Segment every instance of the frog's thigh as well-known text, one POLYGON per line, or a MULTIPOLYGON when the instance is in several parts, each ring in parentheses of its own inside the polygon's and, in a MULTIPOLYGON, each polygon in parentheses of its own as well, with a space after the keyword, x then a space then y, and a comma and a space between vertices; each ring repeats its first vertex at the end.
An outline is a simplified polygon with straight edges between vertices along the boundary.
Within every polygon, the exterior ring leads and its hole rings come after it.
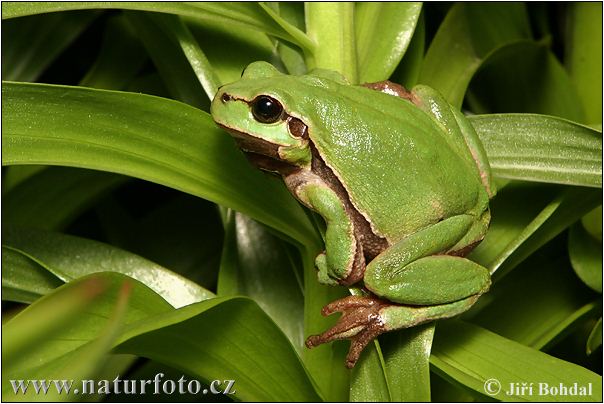
POLYGON ((316 264, 319 271, 319 281, 328 284, 337 284, 337 280, 345 279, 351 271, 357 252, 357 243, 354 234, 354 227, 343 203, 336 193, 317 177, 315 180, 302 182, 295 191, 298 198, 322 216, 327 226, 325 237, 326 253, 318 256, 316 260, 316 264))
POLYGON ((475 221, 471 215, 460 215, 445 220, 414 233, 390 247, 376 258, 367 266, 364 278, 365 286, 375 294, 396 303, 414 305, 434 305, 450 303, 484 293, 490 285, 490 277, 487 269, 467 259, 455 256, 441 255, 455 245, 467 232, 475 221))

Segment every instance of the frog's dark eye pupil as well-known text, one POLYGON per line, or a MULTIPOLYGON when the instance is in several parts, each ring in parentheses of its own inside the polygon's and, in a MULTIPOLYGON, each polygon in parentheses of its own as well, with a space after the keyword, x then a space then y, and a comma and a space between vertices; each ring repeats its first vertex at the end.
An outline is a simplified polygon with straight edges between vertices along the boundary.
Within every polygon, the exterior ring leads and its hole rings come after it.
POLYGON ((280 119, 282 115, 283 109, 282 105, 278 101, 271 97, 262 95, 255 98, 252 102, 252 114, 256 120, 262 123, 271 123, 275 122, 280 119))

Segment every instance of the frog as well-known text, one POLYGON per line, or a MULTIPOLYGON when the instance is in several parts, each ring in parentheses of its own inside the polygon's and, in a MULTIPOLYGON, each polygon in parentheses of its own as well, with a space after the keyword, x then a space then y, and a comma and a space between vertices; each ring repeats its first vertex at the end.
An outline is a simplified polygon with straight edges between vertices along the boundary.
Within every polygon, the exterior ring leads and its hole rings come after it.
POLYGON ((342 285, 361 292, 331 302, 322 309, 321 315, 341 314, 335 325, 321 334, 309 336, 305 343, 309 349, 332 341, 347 339, 351 341, 345 365, 353 368, 365 347, 375 338, 384 333, 458 315, 469 309, 491 286, 489 270, 465 257, 484 237, 490 222, 489 202, 496 192, 485 149, 470 122, 437 91, 425 85, 417 85, 410 90, 389 81, 352 85, 338 72, 318 68, 301 76, 283 73, 269 63, 260 61, 246 66, 239 80, 219 88, 211 104, 211 115, 218 126, 230 134, 252 164, 261 170, 281 176, 287 188, 297 200, 324 219, 324 249, 315 258, 318 281, 327 285, 342 285))

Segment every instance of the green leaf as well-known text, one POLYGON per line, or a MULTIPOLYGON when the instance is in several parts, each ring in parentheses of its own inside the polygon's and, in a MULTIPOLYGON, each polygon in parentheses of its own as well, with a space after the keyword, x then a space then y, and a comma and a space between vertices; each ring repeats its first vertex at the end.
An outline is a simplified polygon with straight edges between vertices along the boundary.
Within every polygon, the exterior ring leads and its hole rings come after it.
MULTIPOLYGON (((109 19, 106 25, 102 44, 98 55, 93 65, 79 83, 80 86, 114 90, 120 90, 125 88, 142 68, 148 59, 147 54, 132 27, 122 14, 109 19)), ((65 13, 55 13, 50 15, 61 15, 65 13)))
POLYGON ((232 26, 234 30, 239 27, 251 28, 287 40, 304 48, 312 46, 302 32, 295 32, 294 36, 284 29, 269 16, 259 4, 250 2, 246 3, 220 3, 154 2, 36 2, 24 3, 14 2, 3 4, 2 9, 2 18, 5 19, 28 15, 79 9, 123 9, 166 13, 195 18, 201 21, 215 21, 232 26))
MULTIPOLYGON (((304 58, 303 50, 286 42, 278 41, 277 48, 280 58, 286 69, 289 74, 298 75, 304 74, 307 70, 304 58)), ((303 32, 305 31, 305 21, 304 4, 301 2, 272 2, 267 4, 278 12, 280 17, 296 27, 303 32)))
POLYGON ((590 355, 599 347, 602 345, 602 317, 600 317, 594 326, 588 338, 586 346, 586 354, 590 355))
POLYGON ((473 79, 467 97, 470 108, 476 113, 537 113, 557 116, 579 122, 584 122, 584 112, 576 91, 567 73, 551 51, 544 45, 531 42, 524 42, 505 47, 493 54, 473 79))
POLYGON ((427 402, 431 400, 430 387, 430 371, 429 362, 435 326, 434 322, 407 329, 401 330, 383 335, 380 339, 385 364, 386 374, 390 391, 391 400, 395 402, 427 402))
POLYGON ((496 282, 531 254, 573 223, 600 202, 600 191, 588 188, 570 187, 566 188, 562 187, 557 188, 539 187, 532 189, 530 195, 535 195, 542 191, 548 193, 537 197, 532 203, 526 203, 529 193, 521 194, 523 187, 511 187, 509 191, 501 194, 506 195, 505 199, 499 197, 497 203, 504 208, 498 213, 496 206, 493 202, 493 218, 492 227, 487 234, 484 241, 470 254, 470 259, 474 260, 489 268, 496 282), (515 215, 519 208, 527 211, 515 215), (536 211, 538 215, 533 216, 536 211))
POLYGON ((175 17, 171 18, 164 18, 164 23, 167 28, 167 32, 171 33, 176 39, 184 54, 192 68, 199 82, 210 100, 213 98, 221 84, 204 53, 188 28, 181 19, 175 17))
POLYGON ((248 29, 233 30, 231 25, 214 22, 200 22, 186 17, 185 21, 192 34, 203 51, 213 69, 213 73, 217 78, 213 79, 220 83, 229 83, 240 79, 243 69, 249 64, 255 61, 262 60, 269 61, 275 64, 273 53, 274 49, 273 41, 264 33, 248 29))
POLYGON ((102 195, 126 182, 129 178, 105 172, 61 167, 48 167, 25 180, 6 193, 3 198, 2 211, 7 224, 48 229, 61 229, 87 208, 102 195))
MULTIPOLYGON (((104 199, 95 209, 101 225, 109 243, 115 246, 139 255, 179 274, 211 290, 215 290, 222 247, 223 228, 216 205, 187 194, 173 192, 172 196, 141 216, 137 215, 136 209, 128 209, 128 199, 112 197, 104 199)), ((142 188, 149 193, 142 195, 141 188, 127 190, 130 197, 134 193, 144 201, 161 187, 145 183, 142 188)))
MULTIPOLYGON (((304 349, 303 360, 317 387, 319 393, 325 401, 345 401, 349 399, 350 373, 343 364, 350 345, 348 341, 336 341, 329 344, 324 344, 312 349, 304 349)), ((314 260, 319 251, 318 247, 310 249, 305 249, 301 251, 304 268, 304 332, 305 336, 320 334, 335 324, 337 316, 323 317, 320 313, 324 305, 347 295, 344 288, 332 287, 321 284, 317 281, 317 272, 314 264, 314 260)))
POLYGON ((4 195, 13 188, 22 182, 26 180, 40 171, 46 169, 48 166, 40 165, 29 165, 27 166, 13 166, 4 168, 2 174, 2 195, 4 195))
POLYGON ((388 333, 380 336, 380 342, 375 341, 367 347, 352 372, 350 399, 354 401, 426 402, 430 401, 430 370, 429 365, 430 351, 434 329, 434 323, 388 333))
MULTIPOLYGON (((2 44, 2 76, 3 80, 26 81, 35 81, 46 69, 91 23, 100 13, 95 11, 77 11, 73 12, 26 17, 4 22, 2 28, 3 39, 2 44)), ((2 4, 2 11, 3 19, 7 8, 10 4, 2 4)))
POLYGON ((579 278, 588 286, 597 292, 602 293, 602 243, 591 236, 583 227, 581 223, 575 223, 570 229, 568 243, 569 254, 573 269, 579 278))
POLYGON ((489 388, 492 397, 504 401, 600 401, 602 396, 602 377, 590 371, 574 364, 553 357, 497 335, 482 328, 459 320, 440 322, 434 340, 431 362, 438 372, 486 396, 489 388), (577 396, 546 394, 538 395, 539 383, 559 387, 561 382, 570 388, 575 382, 582 386, 592 385, 592 395, 584 396, 577 396), (533 383, 533 395, 528 390, 506 394, 511 384, 533 383), (498 384, 502 389, 497 389, 498 384))
POLYGON ((287 19, 282 17, 272 8, 264 2, 259 2, 260 7, 285 31, 293 37, 291 38, 295 38, 294 44, 299 46, 306 52, 311 52, 316 49, 315 45, 305 33, 295 24, 290 23, 287 19))
POLYGON ((2 92, 6 105, 2 110, 2 150, 3 164, 46 164, 74 166, 120 173, 159 183, 230 207, 260 221, 306 245, 318 245, 317 236, 303 210, 288 192, 283 183, 254 170, 247 162, 230 137, 217 128, 209 115, 194 108, 178 102, 145 95, 61 86, 3 83, 2 92))
POLYGON ((599 206, 587 214, 582 218, 582 223, 586 231, 593 237, 602 242, 602 205, 599 206))
POLYGON ((419 82, 430 86, 440 91, 451 104, 457 107, 461 107, 466 90, 473 76, 487 58, 498 49, 508 44, 530 39, 530 29, 528 17, 524 4, 518 3, 473 4, 463 3, 458 3, 451 8, 428 49, 421 71, 419 82))
POLYGON ((575 86, 585 112, 585 122, 589 124, 602 123, 602 3, 578 2, 568 4, 567 17, 567 39, 565 49, 565 65, 572 81, 575 86))
POLYGON ((517 179, 594 187, 602 187, 602 133, 585 126, 556 117, 528 114, 494 114, 488 115, 469 116, 470 121, 476 130, 486 150, 489 161, 495 175, 502 178, 517 179))
POLYGON ((492 287, 488 294, 482 297, 477 304, 478 313, 472 316, 470 311, 471 321, 500 335, 536 349, 542 350, 562 338, 583 321, 591 317, 601 309, 595 293, 591 293, 574 275, 570 269, 566 252, 563 247, 565 240, 557 239, 532 255, 512 272, 492 287))
POLYGON ((548 219, 555 207, 548 207, 561 191, 560 186, 545 184, 512 181, 498 192, 494 199, 490 201, 491 222, 484 240, 470 253, 469 258, 492 270, 498 266, 501 258, 509 256, 530 234, 548 219), (522 237, 524 231, 527 234, 522 237))
POLYGON ((366 347, 359 361, 352 370, 349 401, 354 402, 387 402, 396 401, 391 398, 390 389, 386 378, 384 360, 381 353, 380 344, 375 340, 366 347))
POLYGON ((61 234, 42 231, 5 228, 3 232, 3 242, 11 248, 21 252, 46 268, 65 283, 92 273, 107 271, 122 273, 143 282, 175 307, 180 307, 213 297, 213 294, 196 284, 160 266, 136 255, 99 242, 61 234))
POLYGON ((26 256, 15 250, 2 245, 2 299, 5 300, 26 303, 31 303, 40 297, 48 293, 57 287, 63 284, 61 280, 49 272, 43 267, 26 256))
POLYGON ((159 315, 133 326, 123 336, 116 352, 137 354, 164 363, 198 377, 207 382, 217 379, 224 380, 234 380, 235 398, 244 401, 315 401, 319 399, 303 367, 287 339, 269 318, 253 301, 243 298, 216 298, 188 306, 178 310, 159 315), (166 345, 165 341, 172 341, 171 347, 166 345))
POLYGON ((292 344, 301 355, 304 349, 303 323, 304 317, 302 278, 298 273, 283 241, 268 232, 266 228, 241 214, 230 211, 227 217, 225 240, 222 257, 217 292, 219 296, 230 295, 242 295, 251 297, 273 320, 288 337, 292 344))
POLYGON ((495 266, 496 274, 494 279, 499 279, 539 248, 568 227, 596 205, 601 202, 601 192, 592 189, 573 187, 565 190, 544 209, 519 236, 512 245, 506 246, 507 252, 498 261, 495 266), (519 240, 518 247, 513 249, 513 253, 507 255, 519 240))
POLYGON ((354 18, 354 4, 343 2, 310 2, 305 4, 306 18, 306 29, 310 40, 316 44, 313 52, 305 58, 308 69, 319 68, 337 71, 343 75, 352 84, 359 83, 358 76, 357 57, 355 45, 354 18))
POLYGON ((163 310, 169 310, 170 306, 149 289, 122 275, 114 274, 95 274, 61 287, 52 293, 40 299, 3 325, 2 356, 10 365, 4 369, 2 377, 2 400, 24 400, 56 401, 69 399, 74 400, 75 396, 61 396, 51 388, 48 395, 35 395, 33 387, 29 390, 31 394, 27 396, 15 394, 9 380, 30 379, 51 380, 74 379, 74 385, 79 385, 79 380, 93 378, 104 358, 113 345, 122 325, 143 315, 156 315, 163 310))
POLYGON ((390 78, 390 80, 401 84, 406 88, 411 89, 417 84, 424 58, 425 42, 426 38, 425 17, 423 13, 421 13, 418 20, 413 36, 406 52, 397 68, 390 78))
MULTIPOLYGON (((212 299, 175 310, 156 294, 142 284, 123 275, 103 273, 93 275, 70 283, 35 303, 4 326, 3 357, 7 346, 15 347, 21 334, 32 335, 32 327, 38 332, 43 331, 45 323, 54 324, 55 334, 45 336, 46 343, 39 343, 19 360, 19 369, 12 368, 3 374, 3 392, 11 388, 6 380, 10 378, 64 378, 48 370, 81 357, 80 352, 103 335, 107 322, 98 319, 111 318, 115 300, 123 291, 123 283, 129 284, 130 298, 120 322, 117 351, 152 358, 206 381, 217 380, 235 380, 235 398, 244 401, 318 401, 317 396, 297 356, 285 337, 269 318, 250 299, 236 298, 212 299), (62 302, 62 308, 47 304, 54 299, 62 302), (92 297, 97 297, 92 306, 83 304, 92 297), (31 312, 39 312, 42 319, 32 318, 31 312), (66 316, 65 308, 72 310, 66 316)), ((97 363, 99 359, 85 358, 94 360, 84 363, 97 363)))
POLYGON ((383 81, 389 78, 405 53, 412 39, 421 10, 421 3, 407 2, 363 2, 355 4, 355 34, 358 65, 359 83, 383 81))
POLYGON ((176 39, 173 30, 173 25, 181 24, 176 16, 151 13, 135 12, 126 12, 125 14, 142 42, 171 95, 175 99, 204 110, 209 110, 210 100, 200 82, 196 76, 193 68, 176 39))

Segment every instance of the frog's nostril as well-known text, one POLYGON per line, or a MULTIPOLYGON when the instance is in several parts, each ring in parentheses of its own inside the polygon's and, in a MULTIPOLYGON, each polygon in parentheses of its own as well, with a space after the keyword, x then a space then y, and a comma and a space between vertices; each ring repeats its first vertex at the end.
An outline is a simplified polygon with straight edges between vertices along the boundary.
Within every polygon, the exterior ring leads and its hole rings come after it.
POLYGON ((224 103, 225 103, 231 100, 231 96, 229 94, 225 93, 223 93, 221 97, 221 101, 224 103))

